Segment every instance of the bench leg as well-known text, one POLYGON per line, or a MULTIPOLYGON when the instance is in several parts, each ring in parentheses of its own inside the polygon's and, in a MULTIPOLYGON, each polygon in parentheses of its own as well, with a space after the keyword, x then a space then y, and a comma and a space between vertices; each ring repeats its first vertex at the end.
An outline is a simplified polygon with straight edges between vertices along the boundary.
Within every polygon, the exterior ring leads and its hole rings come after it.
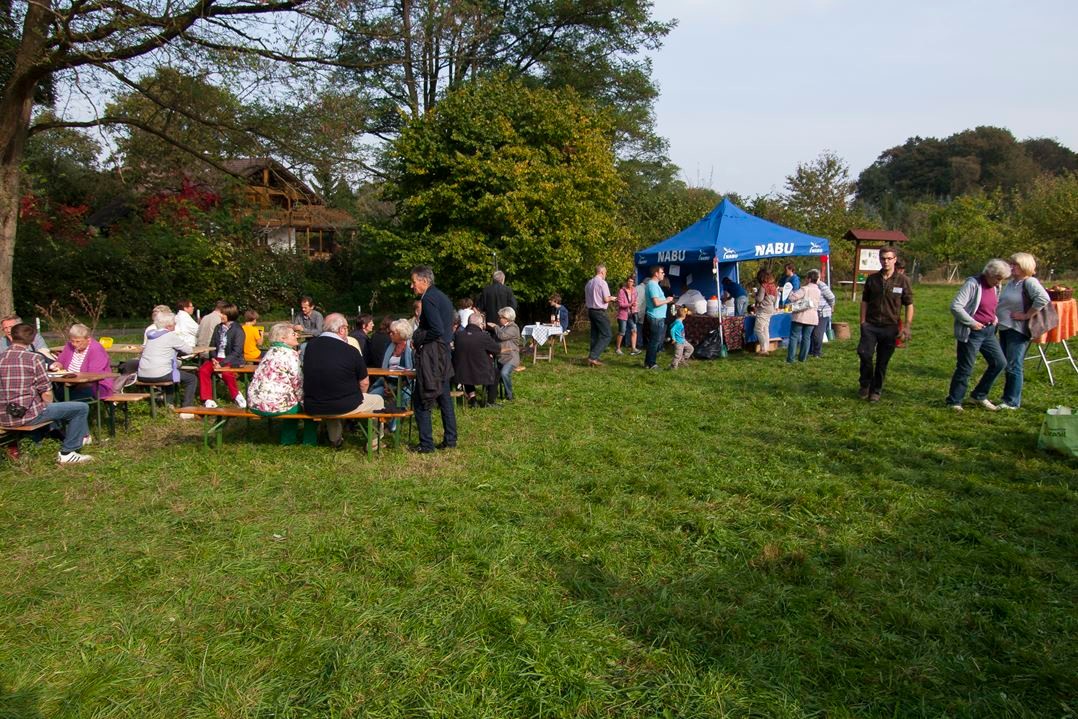
POLYGON ((110 402, 108 405, 108 420, 109 434, 110 438, 115 438, 115 403, 110 402))
POLYGON ((152 419, 156 419, 157 386, 150 386, 150 400, 151 415, 152 419))

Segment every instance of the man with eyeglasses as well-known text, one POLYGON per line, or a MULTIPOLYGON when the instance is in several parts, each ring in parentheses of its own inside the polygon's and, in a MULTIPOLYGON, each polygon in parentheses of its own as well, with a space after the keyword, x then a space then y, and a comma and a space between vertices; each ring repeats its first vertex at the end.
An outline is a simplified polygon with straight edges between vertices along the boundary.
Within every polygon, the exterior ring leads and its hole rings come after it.
POLYGON ((887 247, 880 250, 881 270, 869 276, 864 285, 860 314, 860 337, 857 349, 860 360, 860 382, 859 397, 875 403, 880 400, 887 367, 900 336, 904 342, 909 340, 914 313, 912 288, 907 275, 894 272, 898 254, 893 248, 887 247), (904 307, 905 318, 900 331, 900 316, 904 307))

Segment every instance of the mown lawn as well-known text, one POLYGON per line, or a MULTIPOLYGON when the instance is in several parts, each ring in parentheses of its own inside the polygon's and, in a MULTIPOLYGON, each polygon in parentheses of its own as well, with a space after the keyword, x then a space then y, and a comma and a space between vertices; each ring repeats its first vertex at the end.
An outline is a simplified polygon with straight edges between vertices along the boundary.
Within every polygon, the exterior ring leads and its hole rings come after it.
MULTIPOLYGON (((954 288, 919 288, 913 346, 896 354, 882 403, 857 401, 854 342, 828 345, 824 360, 796 366, 737 353, 676 372, 646 372, 627 356, 596 370, 582 365, 583 337, 575 337, 572 356, 516 374, 518 401, 506 407, 461 415, 462 448, 430 457, 391 452, 368 464, 357 451, 275 447, 256 424, 248 440, 235 428, 221 452, 202 450, 196 425, 138 415, 133 432, 91 449, 99 461, 89 468, 58 468, 50 442, 0 472, 0 717, 723 717, 1074 716, 1078 706, 1078 462, 1037 452, 1035 442, 1043 410, 1056 403, 1078 404, 1078 376, 1061 365, 1056 388, 1030 363, 1023 411, 953 413, 942 407, 954 355, 947 307, 954 288)), ((854 319, 857 307, 846 301, 838 319, 854 319)))

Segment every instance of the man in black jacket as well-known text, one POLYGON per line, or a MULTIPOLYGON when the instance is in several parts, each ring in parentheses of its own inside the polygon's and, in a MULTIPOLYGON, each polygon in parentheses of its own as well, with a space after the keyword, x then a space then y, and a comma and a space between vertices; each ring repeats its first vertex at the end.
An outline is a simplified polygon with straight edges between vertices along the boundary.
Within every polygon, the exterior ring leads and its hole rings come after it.
POLYGON ((493 273, 491 284, 483 289, 477 306, 488 319, 495 319, 499 310, 509 307, 517 311, 517 302, 511 288, 505 285, 505 273, 499 270, 493 273))
POLYGON ((416 372, 416 385, 413 395, 413 406, 420 442, 411 450, 427 454, 435 450, 431 412, 435 402, 439 407, 443 425, 443 440, 437 447, 443 449, 457 447, 457 430, 454 409, 450 393, 449 379, 452 375, 452 365, 449 344, 452 337, 454 310, 448 297, 434 286, 433 270, 426 266, 417 266, 411 272, 411 288, 420 297, 422 307, 417 328, 412 339, 415 354, 416 372))
MULTIPOLYGON (((347 319, 340 313, 332 313, 325 318, 322 333, 308 342, 304 353, 303 368, 304 412, 313 415, 331 415, 348 414, 356 411, 373 412, 384 407, 383 397, 367 393, 369 382, 366 363, 361 353, 347 343, 348 329, 347 319)), ((328 420, 323 420, 331 446, 339 449, 343 444, 343 419, 328 420)))

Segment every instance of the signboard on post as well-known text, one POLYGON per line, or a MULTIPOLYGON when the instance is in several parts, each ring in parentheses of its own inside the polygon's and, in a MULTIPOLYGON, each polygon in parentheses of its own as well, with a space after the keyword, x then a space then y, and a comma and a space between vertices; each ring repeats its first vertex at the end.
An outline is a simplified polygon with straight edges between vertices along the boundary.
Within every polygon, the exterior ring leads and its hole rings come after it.
POLYGON ((859 274, 865 274, 878 271, 882 268, 879 257, 880 253, 880 248, 873 248, 861 247, 858 262, 858 270, 859 274))

